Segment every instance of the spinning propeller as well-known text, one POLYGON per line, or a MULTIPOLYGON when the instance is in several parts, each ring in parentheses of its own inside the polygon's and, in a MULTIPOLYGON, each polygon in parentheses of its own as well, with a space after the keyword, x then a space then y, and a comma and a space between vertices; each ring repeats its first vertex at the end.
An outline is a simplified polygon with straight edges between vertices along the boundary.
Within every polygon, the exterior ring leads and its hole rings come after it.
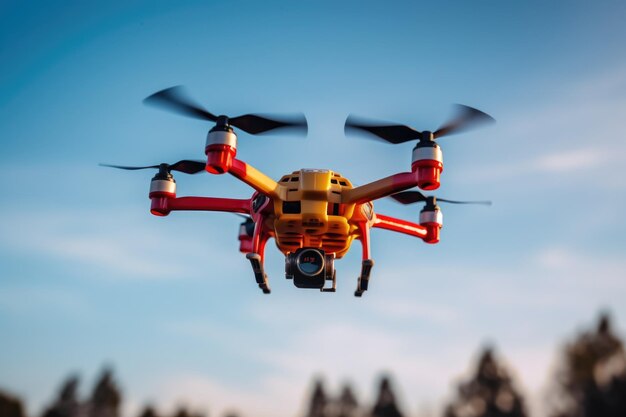
POLYGON ((186 116, 214 122, 219 126, 234 126, 250 134, 256 135, 278 129, 290 129, 306 134, 307 130, 307 124, 305 116, 301 114, 278 116, 271 115, 263 116, 256 114, 247 114, 231 118, 224 115, 217 116, 192 101, 185 93, 183 87, 179 86, 175 86, 160 91, 144 99, 145 104, 161 107, 186 116))
POLYGON ((190 160, 182 160, 170 165, 166 163, 162 163, 158 165, 146 166, 138 167, 124 166, 105 164, 98 164, 101 166, 110 167, 127 170, 131 170, 150 169, 150 168, 159 169, 159 173, 170 173, 170 171, 177 171, 182 172, 188 174, 195 174, 205 170, 206 163, 202 161, 190 160))
POLYGON ((421 202, 425 202, 429 205, 435 206, 437 202, 443 202, 455 204, 467 204, 488 205, 492 205, 492 201, 462 201, 450 200, 441 198, 437 198, 433 196, 424 196, 421 192, 417 191, 403 191, 389 196, 398 202, 405 205, 410 204, 421 202))
POLYGON ((476 127, 482 124, 490 123, 495 121, 491 116, 479 110, 468 106, 456 104, 456 115, 450 120, 434 132, 428 131, 418 131, 406 125, 398 125, 388 124, 380 125, 352 115, 348 116, 345 125, 345 132, 367 132, 387 142, 394 144, 402 143, 413 140, 426 141, 432 141, 437 138, 462 132, 476 127))

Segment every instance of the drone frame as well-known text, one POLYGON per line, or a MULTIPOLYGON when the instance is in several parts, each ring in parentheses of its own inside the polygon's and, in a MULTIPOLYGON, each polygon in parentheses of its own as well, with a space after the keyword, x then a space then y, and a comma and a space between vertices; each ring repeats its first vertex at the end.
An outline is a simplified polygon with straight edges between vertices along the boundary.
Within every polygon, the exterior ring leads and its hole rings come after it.
MULTIPOLYGON (((163 164, 147 167, 133 167, 109 166, 125 169, 159 168, 159 172, 152 180, 150 189, 151 213, 163 217, 174 211, 217 211, 241 214, 249 217, 247 223, 242 224, 240 251, 245 253, 251 263, 257 283, 264 293, 270 293, 268 279, 264 269, 265 244, 272 237, 276 238, 279 249, 287 256, 297 249, 318 246, 334 257, 341 257, 349 250, 354 239, 360 240, 362 247, 362 266, 355 295, 360 296, 368 289, 369 277, 373 263, 370 246, 370 228, 379 228, 419 238, 430 245, 438 242, 443 218, 435 197, 427 197, 416 191, 404 191, 417 186, 423 190, 433 190, 439 188, 443 162, 442 151, 434 139, 459 132, 477 124, 495 121, 489 115, 471 107, 457 104, 457 115, 435 131, 418 131, 408 126, 392 124, 372 124, 351 116, 346 120, 345 129, 365 132, 392 144, 418 140, 413 150, 410 172, 400 172, 354 188, 346 178, 333 188, 323 184, 337 184, 338 174, 327 170, 300 170, 298 179, 286 176, 278 182, 242 160, 237 159, 237 138, 233 126, 250 134, 260 134, 271 130, 284 128, 308 130, 305 115, 277 118, 254 114, 231 117, 211 113, 188 98, 179 85, 159 91, 143 101, 148 104, 166 107, 170 110, 190 117, 216 123, 208 133, 205 149, 206 163, 199 161, 180 161, 174 165, 163 164), (176 185, 170 171, 174 170, 189 173, 200 173, 203 169, 212 174, 230 174, 255 190, 251 198, 243 199, 186 196, 181 198, 176 195, 176 185), (425 201, 426 205, 420 212, 419 224, 374 212, 372 201, 389 196, 404 204, 425 201), (308 231, 322 225, 317 217, 323 209, 328 216, 335 215, 334 226, 343 233, 336 233, 324 243, 316 233, 308 231), (280 230, 284 216, 290 223, 295 213, 300 214, 299 228, 280 230), (299 235, 300 242, 284 242, 284 235, 299 235), (297 204, 298 211, 286 211, 285 204, 297 204), (282 183, 298 180, 297 190, 282 183), (254 223, 253 235, 248 236, 250 221, 254 223), (306 211, 300 211, 301 203, 308 206, 306 211), (283 202, 282 210, 276 203, 283 202)), ((329 278, 324 272, 324 279, 332 279, 332 288, 321 288, 322 291, 335 291, 334 268, 329 278)), ((476 203, 440 199, 451 203, 476 203)))

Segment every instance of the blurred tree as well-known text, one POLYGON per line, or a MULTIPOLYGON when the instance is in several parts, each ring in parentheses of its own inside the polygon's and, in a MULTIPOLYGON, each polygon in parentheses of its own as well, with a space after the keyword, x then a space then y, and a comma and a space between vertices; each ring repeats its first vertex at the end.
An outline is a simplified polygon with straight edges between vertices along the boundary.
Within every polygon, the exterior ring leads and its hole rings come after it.
POLYGON ((43 417, 80 417, 83 413, 83 406, 79 403, 77 392, 79 383, 79 379, 77 375, 70 375, 65 381, 60 388, 58 396, 54 403, 43 412, 43 417))
POLYGON ((602 314, 595 330, 582 332, 572 343, 566 344, 557 377, 556 387, 557 395, 551 396, 553 410, 552 415, 556 417, 626 417, 626 355, 622 341, 616 336, 612 329, 610 318, 607 314, 602 314))
POLYGON ((306 417, 328 417, 328 399, 324 389, 322 380, 318 379, 315 383, 314 387, 309 404, 308 411, 307 409, 306 417))
POLYGON ((372 417, 402 417, 403 415, 400 411, 396 403, 396 399, 392 389, 389 377, 385 376, 380 381, 378 397, 371 413, 372 417))
POLYGON ((496 361, 492 349, 486 348, 480 357, 475 375, 469 381, 459 384, 456 399, 446 407, 444 417, 523 417, 527 416, 521 395, 515 390, 512 381, 504 367, 496 361))
POLYGON ((336 403, 337 404, 335 416, 339 417, 355 417, 357 410, 358 404, 356 398, 352 389, 349 384, 345 384, 338 399, 336 403))
POLYGON ((180 406, 174 414, 173 417, 204 417, 202 413, 194 413, 190 411, 184 406, 180 406))
POLYGON ((153 406, 149 405, 145 405, 141 412, 140 411, 139 417, 159 417, 158 414, 153 406))
POLYGON ((20 400, 19 399, 1 391, 0 392, 0 417, 24 417, 24 409, 20 400))
POLYGON ((97 382, 92 393, 89 403, 89 417, 119 417, 120 413, 121 393, 114 380, 112 370, 109 368, 105 368, 97 382))

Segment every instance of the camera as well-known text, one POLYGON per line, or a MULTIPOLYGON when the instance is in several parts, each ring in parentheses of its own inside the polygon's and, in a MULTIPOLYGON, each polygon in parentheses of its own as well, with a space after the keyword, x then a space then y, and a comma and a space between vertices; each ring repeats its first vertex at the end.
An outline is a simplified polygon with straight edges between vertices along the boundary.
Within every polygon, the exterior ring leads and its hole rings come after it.
POLYGON ((287 255, 285 261, 285 270, 287 279, 293 279, 294 285, 299 288, 312 288, 323 289, 326 280, 335 280, 334 260, 335 254, 325 254, 323 250, 316 248, 301 248, 287 255))

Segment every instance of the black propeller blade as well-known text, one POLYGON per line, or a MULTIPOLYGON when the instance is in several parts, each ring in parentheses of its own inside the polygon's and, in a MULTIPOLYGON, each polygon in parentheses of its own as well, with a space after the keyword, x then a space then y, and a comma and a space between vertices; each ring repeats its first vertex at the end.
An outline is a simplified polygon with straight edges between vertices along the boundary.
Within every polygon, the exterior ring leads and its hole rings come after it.
MULTIPOLYGON (((390 197, 402 204, 411 204, 419 202, 429 201, 427 200, 436 197, 428 197, 424 195, 418 191, 405 191, 390 195, 390 197)), ((488 205, 492 205, 492 201, 461 201, 451 200, 440 198, 436 198, 436 202, 445 202, 455 204, 471 204, 488 205)))
POLYGON ((202 161, 188 160, 182 160, 170 165, 165 163, 157 165, 138 167, 124 166, 105 164, 99 164, 100 166, 111 167, 120 169, 131 170, 136 170, 153 168, 158 169, 163 169, 168 172, 173 171, 177 171, 182 172, 188 174, 195 174, 201 172, 205 170, 206 163, 202 161))
POLYGON ((494 123, 495 119, 491 116, 477 109, 465 105, 457 104, 456 107, 456 114, 454 118, 443 125, 433 133, 434 138, 455 134, 477 127, 482 124, 494 123))
POLYGON ((230 124, 250 134, 257 135, 277 129, 287 129, 305 134, 307 133, 308 129, 307 122, 304 114, 300 114, 286 115, 280 116, 280 120, 277 116, 266 117, 256 114, 248 114, 229 119, 230 124))
POLYGON ((236 127, 250 134, 256 135, 278 129, 288 129, 301 132, 306 135, 307 129, 307 122, 304 114, 298 114, 278 116, 269 115, 265 116, 257 114, 248 114, 230 118, 223 116, 217 116, 206 110, 187 96, 182 86, 175 86, 160 91, 144 99, 145 104, 162 107, 175 112, 186 116, 219 123, 218 119, 221 118, 225 123, 236 127))
POLYGON ((157 92, 144 99, 143 103, 159 107, 163 107, 183 115, 209 121, 217 121, 217 116, 216 116, 204 109, 198 104, 195 103, 185 95, 184 90, 181 86, 174 86, 157 92))
POLYGON ((481 111, 468 106, 457 104, 457 113, 452 119, 433 133, 429 131, 420 132, 406 125, 388 124, 381 124, 351 115, 348 116, 345 125, 345 132, 358 131, 364 131, 393 144, 403 143, 412 140, 432 140, 440 137, 462 132, 476 127, 483 123, 496 122, 492 117, 481 111))
POLYGON ((350 115, 349 115, 346 121, 344 129, 346 134, 351 131, 364 131, 372 134, 384 140, 393 144, 397 144, 413 140, 422 138, 422 133, 408 126, 402 125, 375 125, 365 119, 350 115))

